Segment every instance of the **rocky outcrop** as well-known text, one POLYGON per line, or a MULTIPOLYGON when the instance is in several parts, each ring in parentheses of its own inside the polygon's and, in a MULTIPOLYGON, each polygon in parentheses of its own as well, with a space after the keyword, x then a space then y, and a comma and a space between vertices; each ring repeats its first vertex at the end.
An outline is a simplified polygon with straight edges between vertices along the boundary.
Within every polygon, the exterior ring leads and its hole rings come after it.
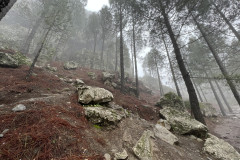
POLYGON ((94 104, 103 103, 109 102, 113 100, 113 96, 112 93, 107 90, 103 88, 94 87, 88 86, 81 86, 83 87, 78 87, 78 102, 82 103, 83 104, 96 103, 94 104))
POLYGON ((203 116, 208 117, 217 117, 219 114, 218 113, 211 103, 200 103, 200 109, 203 115, 203 116))
POLYGON ((133 151, 136 156, 141 160, 152 160, 153 158, 153 142, 151 141, 151 137, 154 137, 154 135, 152 131, 148 130, 144 131, 144 132, 141 137, 137 142, 135 146, 133 147, 133 151))
POLYGON ((185 134, 192 134, 197 136, 198 137, 205 137, 207 133, 207 127, 203 124, 192 118, 188 112, 180 111, 176 109, 170 107, 166 107, 166 108, 160 110, 160 117, 162 117, 166 119, 169 123, 174 132, 180 134, 184 135, 185 134))
POLYGON ((178 142, 178 138, 167 129, 164 127, 158 124, 156 124, 154 128, 154 133, 155 137, 159 138, 164 141, 172 145, 175 144, 179 143, 178 142))
POLYGON ((70 61, 68 62, 66 62, 63 67, 65 68, 63 69, 69 70, 73 70, 77 69, 78 65, 76 62, 70 61))
POLYGON ((164 97, 161 98, 159 102, 156 103, 156 106, 163 108, 166 107, 172 107, 180 109, 184 110, 182 109, 184 109, 182 99, 174 93, 172 92, 170 92, 166 94, 165 93, 164 97))
POLYGON ((102 72, 102 76, 104 76, 102 78, 104 82, 107 80, 111 82, 115 77, 115 74, 112 74, 108 72, 102 72))
POLYGON ((19 64, 17 60, 15 59, 14 58, 12 54, 11 54, 0 52, 0 67, 4 67, 15 68, 19 67, 19 64))
POLYGON ((126 117, 125 111, 124 109, 120 110, 116 110, 111 108, 104 107, 104 106, 97 105, 93 106, 87 107, 84 108, 85 112, 85 116, 86 116, 88 120, 94 124, 95 124, 103 126, 116 125, 121 119, 126 117))
POLYGON ((223 160, 239 160, 240 158, 240 154, 228 143, 221 139, 220 139, 213 135, 209 134, 208 133, 209 138, 207 138, 204 144, 204 146, 203 150, 208 153, 215 157, 216 159, 223 160))
POLYGON ((122 152, 115 153, 114 157, 115 156, 114 160, 126 160, 128 158, 128 154, 126 150, 124 148, 123 152, 122 152))

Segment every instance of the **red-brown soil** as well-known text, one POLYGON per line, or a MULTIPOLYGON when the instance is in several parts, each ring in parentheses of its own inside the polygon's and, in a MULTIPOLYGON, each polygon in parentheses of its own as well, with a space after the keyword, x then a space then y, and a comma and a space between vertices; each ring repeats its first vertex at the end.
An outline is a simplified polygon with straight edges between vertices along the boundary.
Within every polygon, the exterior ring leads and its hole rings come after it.
MULTIPOLYGON (((25 79, 29 67, 25 66, 16 69, 6 68, 0 68, 0 132, 6 129, 10 129, 0 140, 0 159, 7 160, 24 159, 49 160, 47 159, 62 160, 103 160, 103 154, 109 152, 114 146, 119 149, 122 147, 119 142, 124 131, 130 129, 136 141, 145 129, 151 128, 159 118, 158 113, 159 108, 153 106, 159 97, 141 91, 139 99, 130 93, 121 93, 119 89, 115 89, 104 85, 102 79, 102 71, 83 68, 79 68, 76 70, 67 70, 63 69, 63 64, 59 62, 55 62, 50 65, 58 68, 57 72, 50 72, 43 68, 35 68, 33 76, 28 80, 25 79), (88 122, 84 116, 84 110, 81 104, 77 103, 77 95, 75 87, 60 80, 60 78, 69 78, 74 79, 78 78, 84 81, 88 85, 106 88, 114 94, 114 102, 122 106, 135 114, 139 115, 141 119, 137 119, 131 120, 131 118, 126 119, 118 125, 116 129, 112 130, 96 129, 88 122), (16 113, 11 110, 15 105, 22 103, 28 108, 25 111, 16 113), (93 81, 88 75, 89 72, 94 72, 97 78, 93 81), (146 119, 147 125, 141 125, 145 123, 142 119, 146 119)), ((160 152, 159 154, 166 159, 195 159, 205 159, 208 157, 200 151, 203 144, 184 137, 179 137, 180 141, 180 145, 176 147, 172 147, 163 142, 158 145, 160 152)), ((132 86, 131 79, 125 86, 132 86)), ((145 90, 144 86, 141 83, 141 89, 145 90)), ((216 125, 209 122, 209 126, 216 125)), ((115 82, 119 80, 116 77, 115 82)))

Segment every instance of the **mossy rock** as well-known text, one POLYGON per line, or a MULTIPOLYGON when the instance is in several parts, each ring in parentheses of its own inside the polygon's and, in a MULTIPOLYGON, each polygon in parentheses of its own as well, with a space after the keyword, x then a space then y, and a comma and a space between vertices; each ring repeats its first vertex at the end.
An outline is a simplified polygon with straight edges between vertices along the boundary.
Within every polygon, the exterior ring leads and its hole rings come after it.
POLYGON ((26 65, 30 66, 32 63, 31 59, 20 53, 17 53, 12 56, 17 62, 18 60, 18 64, 21 65, 19 66, 26 65))
POLYGON ((183 109, 184 108, 183 106, 183 102, 181 98, 182 97, 180 97, 174 93, 172 92, 168 92, 170 93, 167 93, 161 98, 159 102, 156 103, 156 106, 163 108, 166 107, 170 107, 179 108, 183 109))

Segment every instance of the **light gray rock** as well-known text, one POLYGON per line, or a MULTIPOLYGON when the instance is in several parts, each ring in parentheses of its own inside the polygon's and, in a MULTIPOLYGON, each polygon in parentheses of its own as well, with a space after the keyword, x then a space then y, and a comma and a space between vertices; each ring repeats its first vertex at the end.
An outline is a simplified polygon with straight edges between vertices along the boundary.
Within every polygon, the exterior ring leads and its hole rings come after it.
POLYGON ((128 154, 126 150, 124 148, 123 152, 114 153, 116 154, 114 156, 116 157, 113 159, 118 160, 126 160, 128 158, 128 154))
POLYGON ((50 64, 47 64, 46 69, 50 71, 55 72, 57 71, 57 67, 51 67, 50 64))
POLYGON ((2 134, 0 134, 0 138, 3 138, 5 136, 2 134))
POLYGON ((118 85, 116 83, 112 82, 112 86, 115 88, 117 88, 118 85))
POLYGON ((15 68, 19 67, 19 64, 17 60, 13 58, 13 55, 11 54, 0 52, 0 67, 4 67, 15 68))
POLYGON ((118 123, 124 118, 126 117, 124 111, 115 110, 110 108, 105 107, 98 105, 97 106, 87 107, 84 108, 84 113, 88 120, 94 124, 101 124, 101 126, 105 126, 114 125, 118 123))
POLYGON ((13 108, 12 111, 16 112, 21 111, 22 111, 26 110, 26 106, 23 105, 23 104, 19 104, 13 108))
POLYGON ((2 134, 6 134, 9 130, 10 129, 5 129, 2 133, 2 134))
POLYGON ((153 160, 153 145, 151 139, 151 137, 154 137, 154 135, 152 131, 148 130, 144 131, 144 132, 141 137, 137 142, 133 148, 133 151, 136 156, 141 160, 153 160))
POLYGON ((203 124, 192 118, 188 112, 181 111, 177 109, 171 107, 167 107, 165 108, 160 110, 160 116, 165 118, 169 123, 174 132, 180 134, 192 134, 198 137, 206 137, 207 131, 208 131, 206 126, 203 124))
POLYGON ((112 93, 107 90, 103 88, 94 87, 88 86, 78 87, 78 102, 83 103, 81 104, 98 103, 104 103, 109 102, 113 100, 113 96, 112 93))
POLYGON ((75 85, 84 85, 85 83, 80 79, 76 79, 75 81, 75 85))
POLYGON ((88 76, 93 80, 96 79, 96 74, 93 72, 88 72, 88 76))
POLYGON ((111 160, 111 156, 107 153, 105 154, 104 155, 105 160, 111 160))
POLYGON ((111 80, 115 78, 115 74, 112 74, 108 72, 102 72, 103 78, 102 76, 103 81, 110 80, 108 81, 113 81, 111 80))
POLYGON ((78 65, 76 62, 70 61, 68 62, 66 62, 63 67, 65 68, 63 69, 69 70, 73 70, 77 69, 78 65))
POLYGON ((164 127, 168 130, 172 129, 171 128, 171 126, 167 120, 165 120, 161 119, 157 121, 157 125, 158 124, 164 127))
POLYGON ((200 109, 203 115, 203 116, 208 117, 216 117, 220 115, 216 110, 211 103, 200 103, 200 109))
POLYGON ((156 124, 154 128, 154 133, 155 137, 157 137, 166 142, 172 145, 175 144, 179 143, 178 142, 178 138, 168 130, 164 127, 159 124, 156 124))
POLYGON ((211 134, 208 134, 209 138, 207 138, 204 144, 203 150, 208 153, 215 157, 216 159, 223 160, 240 160, 240 154, 228 143, 223 140, 218 138, 215 136, 211 134))

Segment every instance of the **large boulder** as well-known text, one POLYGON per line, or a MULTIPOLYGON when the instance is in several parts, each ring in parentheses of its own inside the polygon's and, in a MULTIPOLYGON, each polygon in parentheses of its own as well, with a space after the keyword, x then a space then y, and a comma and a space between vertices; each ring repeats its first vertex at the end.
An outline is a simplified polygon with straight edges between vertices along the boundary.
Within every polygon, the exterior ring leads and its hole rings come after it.
POLYGON ((78 66, 79 65, 75 62, 71 61, 67 62, 66 62, 63 67, 65 68, 63 69, 70 70, 75 70, 78 66))
POLYGON ((165 118, 169 123, 174 132, 182 135, 187 134, 192 134, 197 136, 198 137, 205 137, 207 133, 207 127, 203 124, 192 118, 191 117, 189 113, 185 111, 181 111, 175 108, 170 107, 166 107, 166 108, 160 110, 160 117, 165 118))
POLYGON ((103 103, 109 102, 113 100, 113 96, 112 93, 107 90, 103 88, 94 87, 88 86, 78 87, 78 102, 82 103, 83 104, 96 103, 94 104, 103 103))
POLYGON ((182 97, 177 96, 175 93, 171 92, 170 92, 168 93, 167 93, 161 98, 159 102, 156 103, 156 106, 163 108, 166 107, 172 107, 176 108, 181 109, 185 108, 183 106, 183 102, 181 98, 182 97))
POLYGON ((152 131, 148 130, 144 131, 144 132, 141 137, 137 142, 133 148, 133 151, 136 156, 141 160, 153 160, 153 143, 151 139, 151 138, 155 136, 154 135, 152 131))
POLYGON ((15 53, 13 56, 14 59, 18 61, 18 63, 20 66, 25 65, 31 66, 30 65, 32 64, 32 60, 24 55, 20 53, 15 53))
POLYGON ((0 67, 4 67, 15 68, 19 67, 19 63, 18 62, 15 58, 14 60, 13 54, 6 53, 2 52, 0 52, 0 67))
POLYGON ((203 115, 203 116, 208 117, 217 117, 219 114, 216 110, 211 103, 200 103, 200 109, 203 115))
POLYGON ((166 128, 160 125, 161 124, 156 124, 154 129, 154 133, 155 137, 156 137, 172 145, 175 144, 179 143, 178 142, 178 138, 173 134, 166 128))
POLYGON ((216 159, 221 160, 240 160, 240 154, 228 143, 223 140, 218 138, 215 136, 211 134, 208 134, 209 138, 207 138, 204 144, 203 150, 208 153, 214 156, 216 159))
POLYGON ((100 125, 101 126, 105 126, 114 125, 121 121, 121 119, 126 117, 126 115, 124 109, 120 110, 117 110, 98 105, 92 105, 94 106, 89 106, 84 108, 85 114, 88 120, 94 124, 100 125))

